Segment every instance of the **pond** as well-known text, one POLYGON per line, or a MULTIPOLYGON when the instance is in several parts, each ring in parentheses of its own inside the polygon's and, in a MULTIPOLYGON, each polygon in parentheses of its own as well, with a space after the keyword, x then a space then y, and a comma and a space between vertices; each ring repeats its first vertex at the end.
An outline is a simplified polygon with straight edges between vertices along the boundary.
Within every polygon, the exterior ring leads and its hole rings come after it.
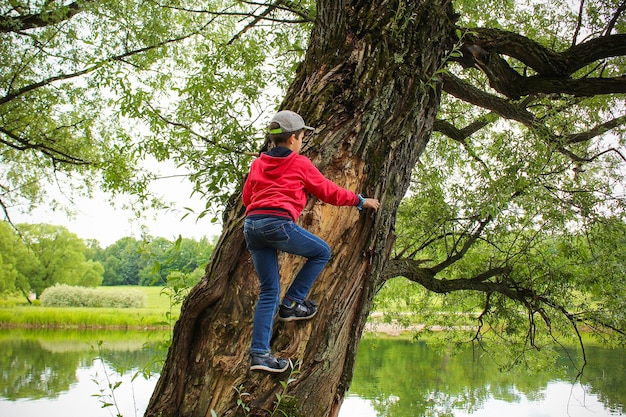
MULTIPOLYGON (((470 350, 454 355, 426 343, 395 339, 377 339, 368 337, 362 341, 356 362, 353 383, 340 412, 340 417, 407 417, 422 416, 445 417, 603 417, 624 415, 626 396, 626 363, 623 349, 613 350, 591 346, 587 348, 588 362, 582 382, 573 383, 577 371, 565 354, 543 373, 501 372, 492 361, 476 360, 470 350)), ((0 416, 5 417, 79 417, 142 416, 157 380, 160 365, 154 361, 162 357, 158 346, 166 338, 163 333, 117 332, 0 330, 0 416), (145 374, 138 373, 138 365, 147 366, 145 374)))

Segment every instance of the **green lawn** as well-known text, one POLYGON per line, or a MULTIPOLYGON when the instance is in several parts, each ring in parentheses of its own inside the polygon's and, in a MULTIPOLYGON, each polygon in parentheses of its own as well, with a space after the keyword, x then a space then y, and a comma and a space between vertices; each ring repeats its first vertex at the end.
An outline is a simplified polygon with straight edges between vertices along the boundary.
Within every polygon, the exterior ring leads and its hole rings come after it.
POLYGON ((140 290, 146 295, 146 304, 145 308, 152 310, 158 310, 164 312, 168 310, 170 305, 168 295, 163 293, 163 287, 128 286, 102 286, 97 289, 104 291, 114 291, 135 289, 140 290))
POLYGON ((91 328, 118 328, 149 329, 170 327, 178 317, 180 312, 180 306, 173 307, 170 314, 170 301, 167 295, 162 293, 163 287, 98 287, 103 291, 136 289, 140 290, 146 294, 146 305, 142 308, 99 308, 43 307, 37 304, 29 305, 23 297, 15 297, 5 298, 0 305, 0 326, 33 327, 91 328))

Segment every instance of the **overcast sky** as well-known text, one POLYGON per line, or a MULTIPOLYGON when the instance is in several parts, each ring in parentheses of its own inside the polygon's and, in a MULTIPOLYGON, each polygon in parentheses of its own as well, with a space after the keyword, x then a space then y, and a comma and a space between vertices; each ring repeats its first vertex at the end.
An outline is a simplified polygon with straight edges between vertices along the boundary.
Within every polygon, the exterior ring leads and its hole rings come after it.
POLYGON ((105 248, 122 237, 131 236, 139 239, 142 235, 142 226, 152 237, 163 237, 170 240, 174 240, 180 235, 185 238, 199 239, 203 237, 219 236, 221 232, 221 224, 212 224, 210 215, 198 220, 196 215, 192 214, 181 220, 184 214, 183 207, 189 207, 198 213, 204 208, 205 202, 196 197, 190 198, 192 187, 188 182, 179 178, 161 179, 155 184, 164 200, 173 202, 179 210, 168 210, 152 211, 146 214, 144 219, 137 219, 132 212, 112 205, 104 194, 96 191, 96 197, 92 199, 78 199, 73 207, 77 215, 70 217, 62 211, 53 211, 47 207, 43 206, 29 214, 22 214, 15 211, 10 212, 12 222, 17 223, 45 223, 64 226, 83 239, 95 239, 99 241, 101 247, 105 248))

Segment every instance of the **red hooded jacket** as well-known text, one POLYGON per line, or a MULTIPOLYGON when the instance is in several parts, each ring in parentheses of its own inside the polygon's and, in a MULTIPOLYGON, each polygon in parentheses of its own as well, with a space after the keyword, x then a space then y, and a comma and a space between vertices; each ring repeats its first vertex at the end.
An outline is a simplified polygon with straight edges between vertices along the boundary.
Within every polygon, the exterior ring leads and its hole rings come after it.
POLYGON ((250 170, 243 189, 243 203, 246 208, 246 214, 254 214, 255 210, 260 214, 276 208, 278 212, 286 211, 295 222, 307 203, 307 192, 327 203, 337 206, 357 206, 360 200, 356 193, 338 186, 323 175, 308 158, 292 151, 289 155, 282 157, 271 156, 265 153, 252 162, 250 170))

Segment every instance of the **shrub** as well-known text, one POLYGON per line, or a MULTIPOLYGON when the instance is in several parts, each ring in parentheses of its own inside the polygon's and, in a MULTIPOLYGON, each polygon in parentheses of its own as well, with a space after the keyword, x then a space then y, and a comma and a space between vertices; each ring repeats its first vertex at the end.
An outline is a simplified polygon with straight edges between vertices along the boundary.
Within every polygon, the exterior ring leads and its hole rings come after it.
POLYGON ((0 300, 0 308, 11 308, 15 307, 16 302, 13 300, 0 300))
POLYGON ((146 296, 142 291, 135 289, 106 290, 90 288, 69 286, 64 284, 56 284, 55 286, 45 289, 40 297, 42 305, 46 307, 96 307, 119 308, 139 308, 144 307, 146 300, 146 296))

